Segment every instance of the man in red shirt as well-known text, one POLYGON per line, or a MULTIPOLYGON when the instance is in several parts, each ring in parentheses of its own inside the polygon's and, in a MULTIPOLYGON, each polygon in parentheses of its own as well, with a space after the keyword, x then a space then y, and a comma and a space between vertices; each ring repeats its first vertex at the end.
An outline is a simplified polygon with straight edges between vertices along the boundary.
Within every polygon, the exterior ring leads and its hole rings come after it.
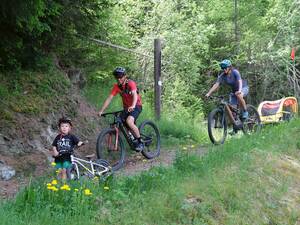
POLYGON ((135 137, 138 141, 136 148, 137 151, 142 151, 145 145, 141 141, 140 133, 139 130, 135 124, 135 122, 142 110, 142 104, 141 97, 138 93, 137 87, 135 82, 131 80, 127 77, 125 68, 117 67, 113 72, 113 74, 117 80, 117 84, 114 84, 113 89, 108 97, 105 101, 98 114, 100 116, 109 105, 114 96, 119 93, 122 97, 123 105, 124 110, 121 115, 122 119, 126 122, 135 137))

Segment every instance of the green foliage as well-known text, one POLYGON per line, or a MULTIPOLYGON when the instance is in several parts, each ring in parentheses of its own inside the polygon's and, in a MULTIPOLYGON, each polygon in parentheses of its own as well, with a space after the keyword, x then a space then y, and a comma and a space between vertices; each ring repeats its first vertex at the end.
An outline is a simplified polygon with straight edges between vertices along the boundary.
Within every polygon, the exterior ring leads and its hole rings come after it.
MULTIPOLYGON (((55 50, 58 54, 65 55, 76 52, 78 48, 74 47, 79 43, 77 39, 74 35, 78 33, 88 35, 96 31, 101 31, 99 19, 103 12, 110 5, 106 0, 100 1, 66 1, 60 0, 52 1, 48 0, 10 1, 5 1, 0 2, 0 31, 2 39, 0 47, 0 68, 5 69, 14 69, 22 67, 35 67, 40 59, 46 56, 50 53, 55 50), (61 52, 63 47, 64 53, 61 52)), ((74 56, 79 56, 79 53, 74 56)))
POLYGON ((54 69, 53 71, 50 71, 46 74, 38 72, 22 71, 24 72, 10 73, 9 77, 4 74, 0 74, 0 78, 3 85, 0 86, 0 90, 1 102, 5 107, 0 110, 1 119, 7 120, 11 120, 13 112, 19 112, 31 114, 38 114, 43 112, 47 112, 51 104, 56 104, 53 107, 59 106, 59 101, 61 101, 59 96, 66 93, 66 90, 70 88, 70 84, 68 80, 58 71, 54 69))

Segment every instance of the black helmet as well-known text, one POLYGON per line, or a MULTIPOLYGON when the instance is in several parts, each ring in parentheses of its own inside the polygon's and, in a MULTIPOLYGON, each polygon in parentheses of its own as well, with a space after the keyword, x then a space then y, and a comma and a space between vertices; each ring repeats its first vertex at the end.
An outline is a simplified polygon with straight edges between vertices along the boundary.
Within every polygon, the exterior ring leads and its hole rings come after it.
POLYGON ((113 71, 113 75, 117 78, 121 78, 126 75, 126 71, 125 68, 121 67, 119 67, 115 68, 115 70, 113 71))
POLYGON ((58 126, 60 127, 62 123, 67 123, 71 126, 72 126, 72 122, 70 118, 64 117, 63 117, 59 119, 58 126))

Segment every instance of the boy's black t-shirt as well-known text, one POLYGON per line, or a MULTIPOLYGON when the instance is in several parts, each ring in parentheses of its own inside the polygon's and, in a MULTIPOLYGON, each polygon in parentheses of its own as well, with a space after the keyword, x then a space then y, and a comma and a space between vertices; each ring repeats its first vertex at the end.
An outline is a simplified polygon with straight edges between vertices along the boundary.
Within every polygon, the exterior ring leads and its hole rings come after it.
POLYGON ((71 134, 64 135, 60 134, 58 135, 57 135, 52 144, 53 147, 54 145, 57 149, 57 150, 61 155, 57 157, 55 157, 55 161, 57 162, 60 161, 64 161, 68 160, 69 161, 71 160, 70 157, 71 154, 74 149, 74 147, 78 144, 79 140, 75 135, 71 134))

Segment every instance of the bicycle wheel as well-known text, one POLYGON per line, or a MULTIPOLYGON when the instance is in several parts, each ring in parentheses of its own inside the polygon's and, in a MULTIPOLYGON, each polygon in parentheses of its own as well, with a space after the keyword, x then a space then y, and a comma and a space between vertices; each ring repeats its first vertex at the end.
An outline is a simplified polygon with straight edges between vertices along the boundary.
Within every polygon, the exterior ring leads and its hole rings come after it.
POLYGON ((160 153, 160 136, 159 131, 156 125, 151 121, 148 120, 144 121, 140 124, 139 129, 142 141, 144 142, 145 147, 142 153, 147 159, 151 159, 158 156, 160 153))
POLYGON ((116 130, 112 128, 109 128, 102 130, 100 134, 98 135, 96 148, 97 154, 98 159, 103 159, 107 161, 111 166, 113 171, 115 171, 121 168, 124 162, 125 156, 125 148, 122 140, 120 136, 121 135, 116 136, 116 130))
POLYGON ((291 108, 289 107, 283 110, 285 111, 283 114, 283 121, 287 121, 288 122, 295 118, 295 114, 291 108))
POLYGON ((105 172, 106 173, 102 172, 106 169, 103 167, 109 167, 109 164, 107 160, 102 159, 98 159, 94 162, 97 164, 94 164, 94 168, 97 176, 101 176, 104 177, 108 175, 109 171, 105 172), (98 164, 101 166, 96 165, 98 164))
POLYGON ((72 167, 69 169, 67 169, 67 178, 70 180, 79 180, 80 176, 77 164, 72 164, 72 167))
POLYGON ((261 130, 261 122, 259 114, 254 106, 247 104, 247 110, 249 114, 248 118, 244 121, 243 122, 243 130, 244 134, 249 134, 253 133, 258 132, 261 130))
POLYGON ((227 134, 227 125, 225 117, 224 112, 222 109, 216 108, 209 113, 208 120, 208 131, 209 137, 212 143, 217 145, 219 144, 223 144, 226 138, 227 134))

